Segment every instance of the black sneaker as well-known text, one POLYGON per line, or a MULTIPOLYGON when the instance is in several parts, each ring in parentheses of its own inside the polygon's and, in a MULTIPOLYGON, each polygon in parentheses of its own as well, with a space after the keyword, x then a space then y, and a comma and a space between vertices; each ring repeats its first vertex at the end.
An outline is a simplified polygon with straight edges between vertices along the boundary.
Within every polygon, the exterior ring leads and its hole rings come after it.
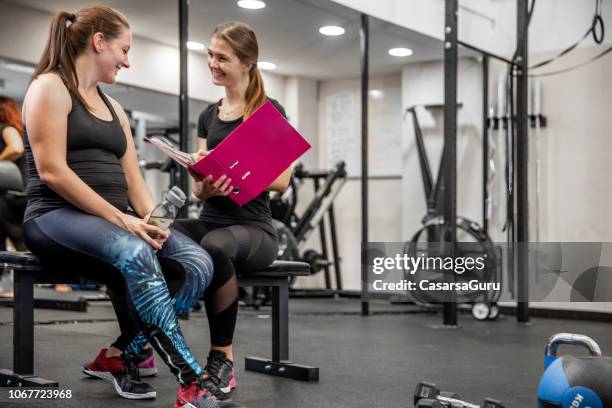
POLYGON ((233 366, 233 362, 227 358, 225 352, 212 349, 209 353, 206 366, 205 371, 209 378, 217 385, 217 394, 213 394, 220 400, 227 399, 235 387, 236 389, 235 372, 233 366))
POLYGON ((138 361, 136 356, 130 355, 122 355, 126 369, 122 372, 111 373, 112 375, 112 383, 117 393, 122 397, 128 399, 151 399, 156 398, 156 390, 148 384, 140 381, 140 375, 138 369, 138 361))

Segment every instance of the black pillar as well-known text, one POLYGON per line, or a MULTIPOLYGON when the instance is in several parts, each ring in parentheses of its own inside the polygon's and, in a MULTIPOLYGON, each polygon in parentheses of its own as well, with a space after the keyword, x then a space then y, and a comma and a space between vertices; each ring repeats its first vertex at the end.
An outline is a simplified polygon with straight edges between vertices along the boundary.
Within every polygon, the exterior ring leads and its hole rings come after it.
MULTIPOLYGON (((444 148, 447 160, 443 177, 445 187, 443 209, 445 230, 444 239, 446 245, 450 245, 450 256, 455 257, 456 235, 456 172, 457 106, 457 73, 458 53, 457 20, 458 0, 445 0, 445 29, 444 52, 444 148)), ((457 325, 457 305, 453 297, 443 304, 443 325, 452 326, 457 325)), ((455 280, 454 275, 449 278, 455 280)))
POLYGON ((482 177, 483 197, 482 201, 483 229, 486 234, 488 234, 489 227, 488 222, 487 211, 490 198, 489 197, 490 193, 488 188, 489 168, 489 122, 488 118, 489 114, 489 57, 483 54, 482 59, 482 85, 483 89, 482 112, 483 117, 482 128, 482 177))
POLYGON ((360 42, 361 48, 361 149, 362 153, 361 158, 361 208, 362 212, 361 216, 362 244, 362 297, 361 314, 365 316, 370 315, 369 306, 368 284, 366 251, 364 250, 367 246, 368 240, 368 98, 369 76, 369 17, 365 14, 361 14, 360 42))
MULTIPOLYGON (((188 52, 187 48, 188 34, 188 16, 189 4, 188 0, 179 0, 179 41, 180 63, 180 79, 179 102, 179 133, 180 149, 183 151, 189 151, 189 117, 188 106, 189 102, 188 91, 188 52)), ((187 194, 189 191, 189 181, 186 169, 180 166, 178 183, 180 188, 187 194)), ((187 218, 187 205, 181 209, 179 216, 187 218)))
POLYGON ((516 107, 517 135, 516 168, 517 184, 516 182, 517 234, 516 241, 518 242, 517 283, 518 300, 517 311, 517 322, 529 322, 529 305, 528 300, 529 288, 528 271, 529 265, 527 247, 529 240, 528 229, 529 225, 528 196, 528 132, 529 128, 528 113, 528 0, 517 0, 517 39, 520 43, 516 45, 518 50, 516 59, 517 65, 517 92, 516 96, 517 102, 516 107))

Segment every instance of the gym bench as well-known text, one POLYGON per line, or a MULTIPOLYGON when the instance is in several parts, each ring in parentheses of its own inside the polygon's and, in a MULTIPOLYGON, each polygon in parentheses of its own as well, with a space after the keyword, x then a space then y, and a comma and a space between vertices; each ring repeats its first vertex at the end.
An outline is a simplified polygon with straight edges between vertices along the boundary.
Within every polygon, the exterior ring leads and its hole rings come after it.
MULTIPOLYGON (((13 371, 0 368, 0 387, 58 387, 58 382, 34 376, 34 310, 33 288, 35 283, 49 284, 58 283, 76 283, 58 273, 52 273, 44 269, 36 256, 27 252, 12 252, 0 251, 0 269, 12 269, 14 274, 13 331, 13 371)), ((266 269, 239 278, 239 286, 272 287, 272 358, 245 357, 245 370, 306 381, 319 381, 319 368, 296 364, 289 361, 288 296, 289 278, 293 276, 304 276, 310 274, 310 267, 306 262, 276 261, 266 269)))

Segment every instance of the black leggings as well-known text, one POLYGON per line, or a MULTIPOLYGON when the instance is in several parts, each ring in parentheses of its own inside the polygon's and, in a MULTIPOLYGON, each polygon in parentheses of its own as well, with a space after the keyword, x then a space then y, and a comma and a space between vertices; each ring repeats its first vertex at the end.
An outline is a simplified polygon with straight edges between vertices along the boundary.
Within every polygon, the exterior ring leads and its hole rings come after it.
POLYGON ((278 251, 278 241, 275 236, 254 225, 234 225, 227 227, 215 227, 194 219, 179 219, 172 225, 175 229, 182 232, 201 245, 211 255, 214 266, 214 272, 211 284, 204 293, 204 299, 209 325, 211 345, 221 347, 228 346, 232 344, 238 309, 238 287, 237 276, 244 275, 263 269, 268 266, 276 259, 278 251))
POLYGON ((47 268, 94 280, 107 285, 113 294, 113 305, 124 332, 126 324, 134 329, 130 331, 130 341, 136 351, 149 340, 181 384, 188 385, 204 371, 189 349, 179 327, 177 315, 192 306, 211 281, 212 269, 212 260, 200 246, 176 230, 157 253, 143 240, 101 218, 70 208, 62 208, 47 213, 24 223, 24 236, 27 247, 40 258, 47 268), (170 292, 162 270, 164 266, 181 270, 180 277, 183 283, 174 288, 174 293, 170 292))

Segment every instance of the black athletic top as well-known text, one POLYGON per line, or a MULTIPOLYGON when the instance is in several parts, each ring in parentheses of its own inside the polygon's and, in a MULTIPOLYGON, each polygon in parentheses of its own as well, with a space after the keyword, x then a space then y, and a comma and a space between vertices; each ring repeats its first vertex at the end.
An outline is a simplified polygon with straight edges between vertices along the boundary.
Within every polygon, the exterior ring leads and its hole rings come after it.
MULTIPOLYGON (((241 207, 228 198, 219 196, 208 198, 204 203, 200 218, 204 222, 220 227, 238 224, 253 224, 276 236, 275 230, 272 224, 272 218, 269 203, 269 193, 265 191, 241 207)), ((218 118, 220 101, 210 105, 200 114, 198 121, 198 137, 207 139, 207 150, 213 149, 242 123, 243 117, 228 122, 218 118)), ((286 117, 284 109, 276 100, 268 98, 280 113, 286 117)))
MULTIPOLYGON (((24 188, 26 183, 27 177, 27 165, 25 157, 25 154, 22 154, 15 162, 21 174, 24 186, 24 188)), ((6 128, 11 127, 15 127, 10 124, 6 123, 4 124, 0 124, 0 152, 3 151, 6 147, 2 133, 6 128)))
MULTIPOLYGON (((126 137, 119 120, 111 104, 102 91, 98 88, 99 93, 112 115, 112 121, 106 121, 98 118, 89 112, 75 96, 71 94, 72 108, 67 119, 67 164, 84 182, 106 200, 121 211, 126 211, 128 207, 127 190, 127 182, 120 161, 126 150, 127 144, 126 137)), ((26 130, 24 130, 25 138, 25 148, 28 166, 27 205, 24 218, 24 223, 52 210, 72 206, 42 181, 38 175, 26 130)))

